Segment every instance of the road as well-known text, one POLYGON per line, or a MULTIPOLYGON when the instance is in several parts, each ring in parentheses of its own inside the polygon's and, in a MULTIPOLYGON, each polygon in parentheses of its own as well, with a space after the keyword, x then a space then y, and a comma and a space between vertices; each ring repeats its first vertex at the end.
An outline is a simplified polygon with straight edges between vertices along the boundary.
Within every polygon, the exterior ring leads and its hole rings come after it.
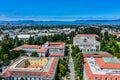
POLYGON ((69 47, 70 52, 69 53, 69 64, 70 74, 70 78, 69 76, 70 80, 75 80, 75 79, 74 66, 74 64, 71 53, 72 53, 71 44, 69 47))

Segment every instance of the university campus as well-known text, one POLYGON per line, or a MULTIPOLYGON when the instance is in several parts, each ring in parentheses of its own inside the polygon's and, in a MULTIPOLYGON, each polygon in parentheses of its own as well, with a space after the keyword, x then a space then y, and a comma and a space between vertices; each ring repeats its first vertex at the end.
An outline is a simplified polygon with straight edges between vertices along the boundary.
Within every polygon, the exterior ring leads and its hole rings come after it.
POLYGON ((120 9, 119 0, 1 0, 0 3, 0 80, 120 80, 120 9))

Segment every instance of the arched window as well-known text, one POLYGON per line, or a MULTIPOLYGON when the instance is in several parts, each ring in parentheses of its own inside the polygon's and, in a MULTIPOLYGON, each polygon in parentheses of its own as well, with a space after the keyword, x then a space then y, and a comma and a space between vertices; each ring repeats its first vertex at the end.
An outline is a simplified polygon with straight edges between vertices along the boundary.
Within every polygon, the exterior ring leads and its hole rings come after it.
POLYGON ((107 78, 104 79, 107 80, 107 78))
POLYGON ((102 77, 100 77, 100 80, 102 80, 102 77))
POLYGON ((96 76, 95 79, 96 80, 98 80, 96 76))
POLYGON ((87 42, 87 40, 88 39, 84 38, 84 42, 87 42))

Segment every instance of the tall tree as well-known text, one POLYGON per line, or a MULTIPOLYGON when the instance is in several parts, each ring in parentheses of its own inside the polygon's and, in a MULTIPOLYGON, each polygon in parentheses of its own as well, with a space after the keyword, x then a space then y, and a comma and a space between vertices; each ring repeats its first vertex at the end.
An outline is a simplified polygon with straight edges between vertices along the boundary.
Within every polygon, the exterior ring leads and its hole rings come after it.
POLYGON ((33 53, 29 56, 34 57, 39 57, 39 56, 37 52, 31 52, 33 53))

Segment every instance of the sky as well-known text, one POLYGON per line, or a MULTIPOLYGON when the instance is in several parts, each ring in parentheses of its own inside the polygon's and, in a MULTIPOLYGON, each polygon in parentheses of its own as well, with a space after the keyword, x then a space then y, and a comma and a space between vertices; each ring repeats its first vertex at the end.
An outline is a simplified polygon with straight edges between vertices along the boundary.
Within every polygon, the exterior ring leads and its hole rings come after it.
POLYGON ((44 20, 70 20, 87 19, 119 19, 120 17, 120 0, 0 0, 0 20, 44 20))

